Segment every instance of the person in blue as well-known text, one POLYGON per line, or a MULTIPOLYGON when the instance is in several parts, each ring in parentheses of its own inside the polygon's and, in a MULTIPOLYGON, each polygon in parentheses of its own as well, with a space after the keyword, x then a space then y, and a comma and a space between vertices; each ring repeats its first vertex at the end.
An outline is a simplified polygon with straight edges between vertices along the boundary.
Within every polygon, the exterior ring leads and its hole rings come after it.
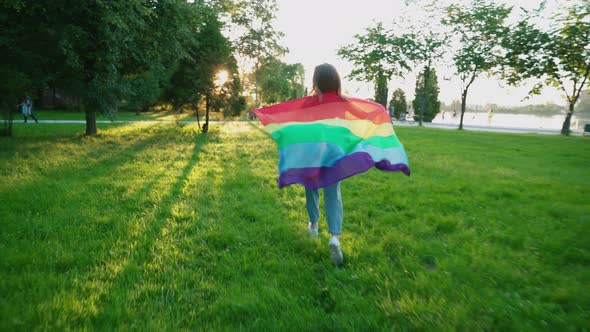
POLYGON ((29 116, 33 119, 34 119, 37 124, 38 120, 35 116, 32 109, 32 102, 29 96, 20 104, 19 105, 20 108, 24 118, 24 121, 26 124, 29 116))
MULTIPOLYGON (((340 188, 340 181, 323 188, 326 217, 328 225, 328 230, 331 235, 329 242, 329 246, 332 262, 338 266, 343 264, 343 255, 340 244, 339 237, 342 232, 343 216, 343 206, 340 188)), ((336 68, 329 64, 323 64, 317 66, 314 71, 313 78, 313 93, 321 98, 322 93, 336 93, 341 96, 341 80, 336 68)), ((308 230, 311 237, 318 237, 318 223, 320 216, 319 189, 305 189, 306 201, 306 207, 309 218, 308 230)))

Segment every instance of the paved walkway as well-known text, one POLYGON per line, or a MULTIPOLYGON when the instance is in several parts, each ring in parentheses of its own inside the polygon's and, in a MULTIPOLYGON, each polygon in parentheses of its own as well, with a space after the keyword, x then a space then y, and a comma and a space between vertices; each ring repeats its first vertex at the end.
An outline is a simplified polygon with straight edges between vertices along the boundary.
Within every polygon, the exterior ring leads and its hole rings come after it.
MULTIPOLYGON (((487 126, 465 125, 462 127, 466 130, 480 131, 497 132, 520 133, 527 133, 550 134, 556 135, 560 134, 560 130, 556 129, 530 128, 519 128, 505 127, 487 126)), ((173 120, 97 120, 96 123, 127 123, 144 122, 149 123, 153 122, 160 123, 177 123, 173 120)), ((39 120, 39 123, 86 124, 85 120, 39 120)), ((424 123, 424 127, 447 129, 458 129, 458 125, 450 124, 424 123)), ((411 122, 406 121, 402 122, 398 121, 393 121, 394 126, 418 126, 418 122, 415 121, 411 122)), ((248 122, 246 121, 208 121, 213 124, 217 123, 236 122, 248 122)), ((180 120, 179 123, 196 123, 196 120, 180 120)), ((572 135, 582 135, 582 130, 577 131, 572 131, 572 135)), ((25 120, 14 120, 13 123, 23 123, 25 120)), ((29 123, 34 123, 34 121, 29 121, 29 123)))
MULTIPOLYGON (((560 129, 529 128, 515 127, 503 127, 489 126, 467 125, 464 124, 463 127, 465 130, 482 131, 497 132, 520 133, 527 133, 550 134, 559 134, 561 133, 560 129)), ((448 129, 458 129, 458 125, 454 124, 446 124, 428 123, 424 123, 425 128, 426 127, 448 129)), ((405 122, 393 121, 394 126, 418 126, 418 122, 405 122)), ((572 131, 572 135, 580 135, 583 133, 580 131, 572 131)))

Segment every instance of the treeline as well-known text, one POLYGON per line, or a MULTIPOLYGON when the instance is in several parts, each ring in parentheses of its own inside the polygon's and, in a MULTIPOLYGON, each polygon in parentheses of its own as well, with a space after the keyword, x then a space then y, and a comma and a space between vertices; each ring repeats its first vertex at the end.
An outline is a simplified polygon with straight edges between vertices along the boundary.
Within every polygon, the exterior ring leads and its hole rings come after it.
MULTIPOLYGON (((461 83, 460 104, 456 109, 460 115, 459 130, 463 125, 463 116, 466 110, 470 88, 476 79, 483 76, 491 76, 514 86, 533 80, 537 82, 529 94, 539 94, 544 86, 557 87, 565 96, 566 111, 561 133, 568 135, 571 119, 582 92, 588 89, 590 74, 590 2, 586 0, 574 0, 549 10, 545 2, 540 2, 537 7, 531 10, 487 0, 440 2, 425 0, 409 0, 404 3, 412 12, 423 10, 420 17, 405 20, 403 16, 395 18, 390 29, 380 21, 355 36, 354 42, 339 49, 337 54, 354 64, 349 76, 359 80, 373 83, 375 87, 375 101, 387 106, 389 81, 394 77, 403 77, 408 72, 417 72, 416 98, 411 102, 415 117, 421 123, 430 120, 439 112, 438 89, 435 66, 451 64, 455 72, 455 78, 461 83)), ((396 114, 407 103, 404 96, 397 89, 390 103, 396 114)), ((512 108, 514 112, 525 112, 527 108, 512 108)))
POLYGON ((86 115, 86 134, 97 134, 96 113, 113 113, 122 102, 141 110, 156 104, 165 104, 175 110, 205 108, 208 121, 209 110, 220 111, 229 116, 238 115, 247 108, 249 90, 253 90, 255 106, 262 100, 279 101, 303 95, 303 66, 285 64, 279 59, 287 50, 278 43, 282 34, 271 28, 277 8, 275 0, 167 0, 163 1, 137 0, 106 1, 72 0, 37 1, 13 0, 0 3, 1 56, 0 109, 4 120, 3 135, 12 135, 12 120, 17 104, 28 95, 38 102, 45 91, 55 91, 77 102, 86 115), (241 73, 237 65, 240 59, 254 63, 256 69, 251 73, 241 73))

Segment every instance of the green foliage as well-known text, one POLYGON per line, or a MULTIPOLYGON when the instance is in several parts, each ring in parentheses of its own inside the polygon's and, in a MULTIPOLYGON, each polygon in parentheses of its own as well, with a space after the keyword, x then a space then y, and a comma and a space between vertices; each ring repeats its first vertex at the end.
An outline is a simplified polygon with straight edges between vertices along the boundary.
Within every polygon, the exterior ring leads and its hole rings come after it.
POLYGON ((354 43, 343 47, 338 50, 338 55, 352 63, 354 67, 349 76, 358 80, 368 82, 378 82, 379 77, 385 77, 387 80, 393 76, 400 76, 411 69, 411 59, 408 51, 412 41, 406 35, 398 36, 393 31, 388 31, 384 28, 382 23, 377 23, 375 26, 367 28, 364 34, 356 34, 354 43))
POLYGON ((27 4, 23 1, 0 1, 0 47, 2 51, 0 57, 0 97, 0 119, 2 123, 0 129, 0 136, 12 136, 12 119, 18 111, 17 106, 27 95, 31 96, 35 88, 43 82, 44 78, 39 75, 39 70, 42 66, 44 59, 42 55, 35 54, 37 47, 50 48, 49 42, 35 40, 34 29, 27 28, 37 24, 26 8, 27 4))
POLYGON ((465 132, 405 127, 395 128, 409 155, 413 173, 410 177, 373 170, 341 182, 345 215, 342 242, 346 265, 335 269, 329 259, 325 219, 320 220, 320 241, 307 239, 304 188, 294 186, 279 190, 276 184, 277 151, 274 142, 259 130, 245 123, 212 125, 209 136, 197 135, 196 125, 176 126, 145 124, 101 125, 100 135, 82 138, 83 124, 15 125, 16 140, 0 140, 0 202, 0 252, 0 331, 65 330, 192 330, 262 330, 354 330, 449 331, 552 331, 583 330, 588 326, 590 244, 588 227, 590 180, 587 166, 590 144, 582 137, 465 132))
POLYGON ((16 68, 31 85, 26 88, 58 87, 70 95, 80 98, 87 115, 87 134, 96 134, 95 112, 111 113, 122 99, 143 106, 153 103, 174 70, 178 69, 179 60, 189 57, 187 48, 194 45, 192 34, 195 28, 201 24, 201 14, 209 11, 203 1, 188 2, 180 0, 160 1, 155 2, 138 0, 120 1, 89 1, 75 2, 67 0, 58 0, 49 2, 13 2, 18 5, 4 5, 0 15, 0 23, 7 33, 0 40, 7 48, 6 66, 16 68), (31 25, 39 28, 30 29, 31 25))
POLYGON ((462 129, 468 91, 472 83, 480 74, 492 71, 496 67, 503 61, 503 55, 502 40, 508 35, 509 29, 504 22, 511 11, 511 7, 488 2, 484 0, 473 0, 467 4, 452 5, 447 8, 447 18, 443 21, 459 38, 459 46, 454 53, 453 58, 456 72, 462 82, 462 97, 461 117, 459 129, 462 129))
POLYGON ((159 99, 162 92, 162 87, 167 80, 165 79, 168 75, 159 74, 153 71, 147 71, 137 75, 130 75, 124 79, 127 83, 125 96, 127 96, 126 100, 131 108, 135 110, 141 110, 146 111, 150 105, 154 104, 159 99))
POLYGON ((260 100, 259 95, 259 76, 257 72, 261 64, 265 59, 272 58, 278 58, 289 51, 278 42, 285 35, 274 28, 274 22, 278 8, 276 0, 237 0, 226 4, 231 21, 234 26, 233 32, 239 34, 235 41, 236 49, 239 53, 254 62, 254 70, 253 81, 254 79, 255 108, 259 105, 260 100))
POLYGON ((439 92, 438 79, 435 70, 427 67, 418 75, 416 82, 415 93, 416 98, 412 102, 412 106, 416 113, 414 116, 415 120, 419 120, 422 115, 422 121, 431 122, 440 111, 440 102, 438 99, 439 92))
POLYGON ((397 119, 401 119, 400 118, 403 114, 404 116, 407 109, 407 103, 405 94, 403 90, 399 88, 393 92, 393 94, 392 98, 389 104, 389 108, 393 108, 394 112, 391 116, 397 119))
POLYGON ((12 69, 7 66, 0 65, 0 77, 4 77, 0 82, 0 94, 3 98, 0 98, 0 119, 2 122, 0 129, 0 137, 5 136, 12 136, 12 121, 16 113, 20 112, 17 106, 24 98, 23 92, 26 91, 30 83, 27 77, 20 71, 12 69))
POLYGON ((385 107, 387 106, 388 90, 388 79, 383 75, 379 75, 375 83, 375 88, 374 86, 375 93, 374 98, 375 102, 379 103, 385 107))
POLYGON ((176 110, 187 104, 195 104, 207 94, 213 94, 215 75, 222 70, 229 70, 230 78, 237 70, 229 42, 221 33, 222 24, 219 20, 217 13, 212 8, 198 7, 194 9, 197 16, 191 26, 193 37, 185 42, 188 56, 180 61, 176 66, 169 82, 163 95, 163 100, 171 102, 176 110))
POLYGON ((298 63, 294 64, 287 64, 276 58, 266 58, 261 64, 255 74, 260 85, 261 99, 263 103, 272 104, 298 98, 303 97, 304 93, 304 69, 303 65, 298 63))
POLYGON ((231 13, 231 21, 239 28, 246 31, 238 37, 237 43, 237 50, 243 55, 259 63, 265 58, 281 56, 288 50, 280 45, 279 41, 284 35, 283 33, 274 29, 273 25, 278 7, 276 0, 239 0, 234 3, 231 13))
MULTIPOLYGON (((222 108, 224 116, 228 117, 232 117, 239 116, 246 108, 246 98, 241 95, 243 90, 239 76, 237 73, 234 73, 232 77, 222 86, 220 91, 216 92, 214 95, 220 102, 219 108, 222 108)), ((234 66, 234 70, 238 71, 237 70, 234 66)))
MULTIPOLYGON (((576 2, 573 6, 563 8, 563 12, 555 16, 556 28, 547 30, 530 23, 532 17, 525 17, 513 27, 511 34, 504 40, 504 46, 507 50, 503 71, 504 76, 510 84, 517 85, 524 80, 532 78, 539 80, 529 94, 539 94, 545 84, 562 90, 566 96, 569 107, 562 129, 562 134, 569 134, 570 121, 574 111, 574 106, 585 88, 590 77, 590 20, 590 4, 586 1, 576 2)), ((530 16, 539 15, 534 13, 530 16)))
POLYGON ((377 23, 375 26, 367 28, 364 34, 358 34, 354 36, 355 42, 338 49, 338 55, 344 59, 350 61, 353 65, 353 69, 349 75, 349 77, 362 81, 375 83, 375 100, 385 106, 388 98, 387 85, 392 76, 401 76, 411 69, 411 63, 415 58, 414 50, 415 46, 413 39, 408 35, 398 35, 392 30, 386 30, 381 23, 377 23))

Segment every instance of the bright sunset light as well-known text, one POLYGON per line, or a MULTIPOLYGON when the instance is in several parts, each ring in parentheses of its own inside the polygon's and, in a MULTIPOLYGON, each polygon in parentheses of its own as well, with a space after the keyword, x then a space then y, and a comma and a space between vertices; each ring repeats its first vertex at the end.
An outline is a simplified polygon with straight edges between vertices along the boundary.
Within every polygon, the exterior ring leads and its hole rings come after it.
POLYGON ((219 87, 223 85, 228 81, 229 77, 229 73, 225 70, 221 70, 216 74, 215 81, 215 86, 219 87))
MULTIPOLYGON (((425 15, 423 9, 417 5, 418 1, 390 0, 365 0, 361 6, 355 1, 345 2, 334 0, 315 1, 311 0, 278 0, 279 8, 275 28, 285 33, 283 43, 291 51, 284 56, 287 62, 304 64, 306 74, 305 86, 311 88, 311 75, 316 65, 326 62, 333 64, 340 72, 343 79, 343 93, 365 98, 373 98, 373 83, 360 82, 347 78, 352 69, 352 64, 336 55, 337 49, 352 42, 355 34, 361 33, 376 22, 383 22, 388 25, 395 21, 399 22, 403 19, 414 20, 425 15), (301 17, 305 17, 308 24, 301 24, 301 17)), ((482 104, 489 102, 504 105, 521 105, 521 101, 528 93, 530 86, 505 88, 497 79, 482 76, 476 80, 470 93, 472 102, 482 104)), ((446 62, 439 62, 436 69, 440 76, 440 99, 447 103, 460 99, 460 81, 453 74, 453 69, 447 58, 446 62), (442 80, 446 76, 451 80, 442 80)), ((563 105, 563 99, 559 90, 546 87, 541 96, 534 96, 526 103, 539 103, 552 102, 563 105)), ((402 77, 393 77, 389 87, 402 87, 408 94, 413 94, 415 83, 415 73, 409 73, 402 77)), ((515 11, 522 7, 530 10, 537 7, 541 1, 533 0, 498 0, 497 2, 515 6, 515 11)), ((555 8, 564 4, 567 0, 546 0, 546 7, 555 8)))

